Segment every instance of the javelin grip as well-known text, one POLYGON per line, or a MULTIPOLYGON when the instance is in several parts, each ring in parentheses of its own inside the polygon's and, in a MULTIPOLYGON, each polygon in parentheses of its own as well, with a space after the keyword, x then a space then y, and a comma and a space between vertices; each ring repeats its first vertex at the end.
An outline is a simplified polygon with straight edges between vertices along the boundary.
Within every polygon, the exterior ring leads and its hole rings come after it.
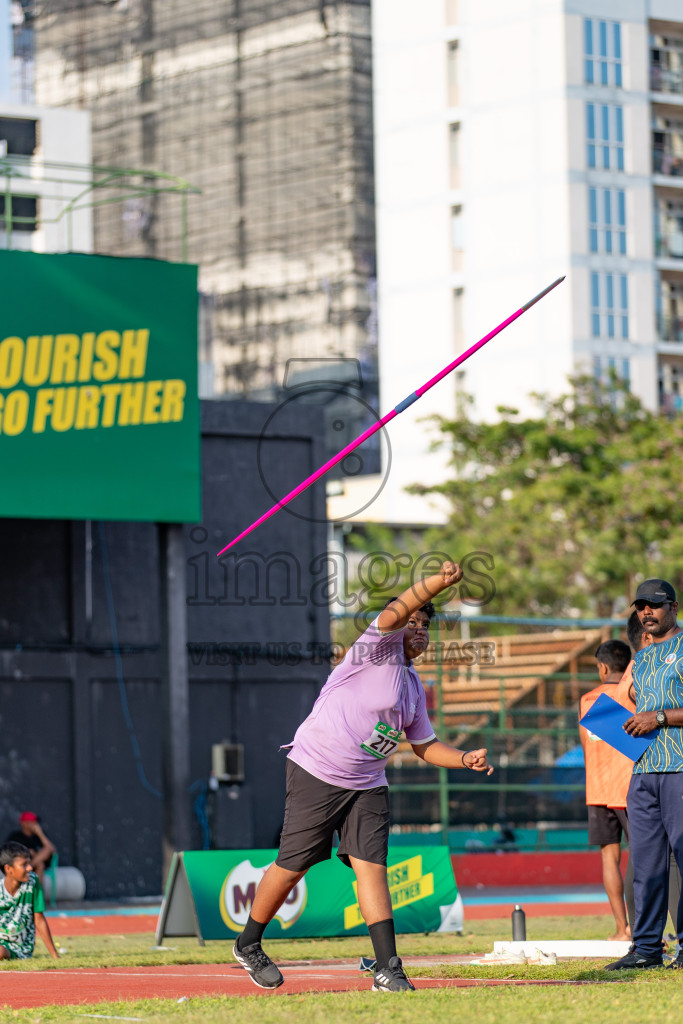
POLYGON ((419 397, 416 391, 414 393, 406 398, 396 406, 394 411, 398 414, 402 412, 416 401, 417 401, 419 397))

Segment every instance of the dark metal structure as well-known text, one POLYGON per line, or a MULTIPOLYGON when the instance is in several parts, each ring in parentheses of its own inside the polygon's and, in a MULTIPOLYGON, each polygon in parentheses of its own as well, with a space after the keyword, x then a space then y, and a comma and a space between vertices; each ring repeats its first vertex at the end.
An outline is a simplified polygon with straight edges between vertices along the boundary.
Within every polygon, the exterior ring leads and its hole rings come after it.
POLYGON ((323 460, 316 410, 292 404, 279 412, 276 432, 262 433, 273 407, 239 402, 208 402, 202 407, 203 522, 176 529, 175 539, 150 523, 0 520, 3 571, 0 575, 0 839, 14 827, 19 811, 29 808, 40 814, 64 864, 75 864, 85 873, 88 898, 157 895, 162 887, 162 835, 187 836, 192 847, 201 848, 210 836, 215 845, 237 848, 272 846, 281 824, 284 789, 284 756, 279 750, 308 711, 328 671, 329 621, 324 586, 326 543, 324 493, 314 488, 262 527, 249 544, 219 563, 215 553, 248 522, 272 503, 269 490, 284 493, 323 460), (187 711, 174 697, 174 685, 182 694, 183 665, 168 663, 182 626, 168 601, 168 569, 182 565, 186 613, 187 711), (225 742, 244 746, 244 783, 209 789, 212 745, 225 742))

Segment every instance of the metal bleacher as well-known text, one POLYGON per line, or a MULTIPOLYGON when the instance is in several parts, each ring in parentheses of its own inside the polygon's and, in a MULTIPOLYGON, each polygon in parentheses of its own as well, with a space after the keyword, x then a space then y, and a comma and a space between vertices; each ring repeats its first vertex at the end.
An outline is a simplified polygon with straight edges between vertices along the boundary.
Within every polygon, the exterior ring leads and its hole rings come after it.
POLYGON ((453 853, 501 849, 498 827, 504 822, 514 827, 515 848, 522 852, 577 851, 588 849, 583 760, 575 754, 579 742, 578 713, 580 697, 598 683, 594 653, 603 640, 622 635, 623 623, 617 620, 591 620, 574 624, 567 620, 488 619, 501 633, 482 635, 487 623, 473 620, 467 623, 441 614, 432 626, 429 647, 415 665, 425 687, 430 714, 438 737, 462 750, 485 746, 497 771, 488 779, 476 773, 435 768, 418 759, 407 742, 402 743, 387 768, 392 813, 392 843, 447 842, 453 853))

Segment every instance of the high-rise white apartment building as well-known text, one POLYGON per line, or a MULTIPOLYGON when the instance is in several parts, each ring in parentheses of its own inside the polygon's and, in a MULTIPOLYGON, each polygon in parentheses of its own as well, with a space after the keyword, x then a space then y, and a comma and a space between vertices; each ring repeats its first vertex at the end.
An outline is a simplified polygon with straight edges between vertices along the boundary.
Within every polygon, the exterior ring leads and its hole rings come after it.
POLYGON ((447 471, 445 457, 428 453, 429 435, 420 419, 434 413, 454 415, 457 389, 474 396, 476 417, 492 418, 501 404, 531 411, 530 391, 560 393, 571 373, 583 370, 606 378, 613 367, 649 407, 671 413, 683 405, 683 5, 677 0, 424 0, 373 0, 373 22, 381 405, 384 413, 559 275, 567 281, 391 424, 392 467, 384 490, 364 515, 387 521, 438 521, 439 512, 403 492, 409 482, 437 482, 447 471))

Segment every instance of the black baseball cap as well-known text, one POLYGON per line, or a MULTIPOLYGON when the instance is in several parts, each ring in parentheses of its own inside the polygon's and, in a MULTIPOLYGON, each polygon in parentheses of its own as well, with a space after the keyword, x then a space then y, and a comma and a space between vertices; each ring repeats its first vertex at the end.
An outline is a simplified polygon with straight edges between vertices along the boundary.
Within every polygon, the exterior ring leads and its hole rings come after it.
POLYGON ((633 605, 638 601, 647 601, 655 603, 676 602, 676 593, 672 585, 668 582, 662 579, 655 578, 646 580, 638 586, 633 605))

